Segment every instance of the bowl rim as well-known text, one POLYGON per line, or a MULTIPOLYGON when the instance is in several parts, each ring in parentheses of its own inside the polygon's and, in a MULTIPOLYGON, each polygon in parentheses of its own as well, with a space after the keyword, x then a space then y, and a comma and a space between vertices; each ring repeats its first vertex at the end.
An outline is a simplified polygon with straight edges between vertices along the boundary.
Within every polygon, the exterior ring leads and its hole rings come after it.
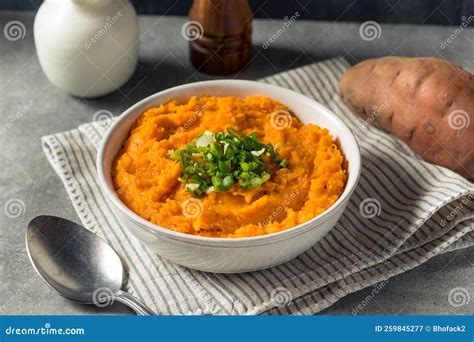
POLYGON ((161 233, 174 240, 196 243, 200 242, 207 246, 211 245, 232 246, 237 247, 247 242, 252 245, 259 242, 267 243, 271 240, 287 239, 291 235, 305 228, 315 228, 332 217, 353 193, 359 181, 361 170, 361 160, 360 147, 351 130, 333 111, 316 101, 304 95, 293 90, 257 81, 226 79, 199 81, 176 86, 160 91, 141 100, 122 112, 107 130, 99 146, 96 161, 96 167, 101 188, 105 191, 107 197, 113 204, 117 208, 130 219, 140 224, 155 233, 161 233), (170 94, 200 86, 215 85, 229 86, 229 82, 238 87, 257 86, 285 92, 299 101, 306 101, 312 105, 320 108, 324 115, 330 115, 342 129, 341 135, 346 135, 350 145, 355 146, 355 165, 350 164, 349 167, 355 175, 351 184, 347 181, 343 192, 336 202, 319 215, 307 221, 290 228, 273 233, 250 237, 224 238, 200 236, 178 232, 158 225, 141 217, 126 206, 109 186, 106 180, 104 166, 105 150, 118 128, 133 114, 141 107, 160 97, 171 99, 170 94))

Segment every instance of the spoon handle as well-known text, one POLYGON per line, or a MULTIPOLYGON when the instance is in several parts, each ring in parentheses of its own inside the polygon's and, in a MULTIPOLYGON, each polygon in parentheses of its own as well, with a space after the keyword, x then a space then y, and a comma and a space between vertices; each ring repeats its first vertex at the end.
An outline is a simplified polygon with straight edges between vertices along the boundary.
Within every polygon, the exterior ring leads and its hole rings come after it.
POLYGON ((152 315, 156 315, 156 313, 154 312, 143 303, 128 293, 123 291, 120 291, 114 295, 114 299, 119 302, 126 305, 133 310, 139 315, 145 316, 152 315))

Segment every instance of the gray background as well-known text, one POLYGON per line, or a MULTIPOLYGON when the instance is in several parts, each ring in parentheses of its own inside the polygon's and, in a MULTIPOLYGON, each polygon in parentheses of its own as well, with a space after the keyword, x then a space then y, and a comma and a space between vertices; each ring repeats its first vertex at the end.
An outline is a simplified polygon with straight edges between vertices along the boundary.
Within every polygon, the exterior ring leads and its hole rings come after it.
MULTIPOLYGON (((63 186, 43 155, 40 143, 41 136, 75 128, 80 124, 91 121, 95 111, 106 109, 118 114, 137 101, 160 90, 179 84, 211 78, 194 70, 188 60, 188 46, 179 33, 186 18, 146 16, 140 18, 141 37, 139 63, 136 73, 122 89, 98 100, 88 100, 72 97, 50 85, 39 66, 35 53, 32 28, 33 13, 3 12, 0 16, 0 29, 10 20, 19 20, 26 25, 26 38, 11 43, 0 34, 0 129, 1 159, 0 184, 0 314, 131 314, 129 310, 117 304, 111 309, 101 309, 73 304, 57 295, 44 284, 31 267, 25 251, 24 240, 25 229, 30 219, 41 214, 50 214, 78 220, 63 186), (19 218, 10 218, 1 210, 9 199, 19 199, 25 203, 25 210, 19 218), (17 112, 32 100, 32 108, 20 119, 11 123, 17 112)), ((394 54, 416 56, 439 55, 474 71, 474 30, 466 29, 444 50, 439 49, 441 44, 456 28, 422 25, 383 25, 380 38, 370 42, 363 41, 358 35, 359 25, 354 23, 297 21, 267 51, 260 47, 281 25, 281 20, 255 20, 253 37, 254 47, 253 60, 249 67, 235 77, 247 79, 254 79, 298 66, 341 55, 354 62, 371 57, 394 54)), ((473 314, 474 300, 459 308, 451 306, 448 301, 448 292, 455 287, 466 288, 474 299, 474 247, 436 257, 419 267, 391 279, 386 287, 361 310, 358 314, 473 314)), ((353 309, 363 302, 373 289, 368 288, 341 299, 337 304, 321 313, 351 315, 353 309)))

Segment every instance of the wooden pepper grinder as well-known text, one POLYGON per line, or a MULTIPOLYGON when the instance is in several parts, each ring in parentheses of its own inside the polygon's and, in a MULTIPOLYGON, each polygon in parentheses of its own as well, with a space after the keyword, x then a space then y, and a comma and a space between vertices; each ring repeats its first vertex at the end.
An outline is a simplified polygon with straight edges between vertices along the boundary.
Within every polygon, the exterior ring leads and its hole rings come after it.
POLYGON ((189 39, 190 43, 190 55, 192 64, 200 71, 210 74, 219 75, 224 75, 234 73, 240 70, 246 66, 250 60, 251 54, 252 13, 247 0, 194 0, 189 13, 189 23, 196 25, 201 32, 195 35, 194 39, 189 39))

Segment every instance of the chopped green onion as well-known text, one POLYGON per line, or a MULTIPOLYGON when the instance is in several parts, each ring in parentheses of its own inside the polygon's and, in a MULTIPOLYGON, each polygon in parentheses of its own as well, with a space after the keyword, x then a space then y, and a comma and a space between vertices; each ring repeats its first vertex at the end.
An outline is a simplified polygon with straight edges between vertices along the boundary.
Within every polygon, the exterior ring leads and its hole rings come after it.
POLYGON ((220 160, 218 161, 218 165, 219 171, 221 171, 223 173, 229 173, 231 170, 231 160, 220 160))
POLYGON ((217 176, 213 176, 212 178, 211 176, 211 181, 213 186, 216 191, 218 191, 222 190, 223 186, 223 182, 221 178, 217 176))
POLYGON ((249 163, 245 162, 241 162, 243 163, 240 163, 240 167, 241 167, 244 172, 245 170, 245 172, 250 170, 250 166, 249 163))
POLYGON ((196 139, 196 146, 199 147, 207 147, 213 140, 213 133, 208 131, 205 132, 196 139))
POLYGON ((180 162, 181 168, 181 174, 178 180, 184 183, 187 191, 192 195, 197 197, 217 191, 227 191, 237 184, 244 189, 255 189, 270 179, 265 162, 275 163, 280 168, 288 168, 288 161, 280 156, 271 144, 262 144, 256 132, 246 136, 243 133, 229 127, 227 130, 215 133, 207 131, 197 137, 182 150, 168 151, 169 158, 180 162), (270 158, 264 160, 266 156, 270 158))
POLYGON ((180 158, 180 151, 178 150, 174 150, 176 151, 169 151, 168 153, 170 158, 174 160, 179 160, 180 158))
POLYGON ((283 168, 287 168, 288 166, 288 161, 286 159, 282 159, 279 164, 279 166, 283 168))
POLYGON ((264 154, 266 150, 265 148, 260 149, 262 150, 256 151, 251 151, 251 154, 258 157, 264 154))
POLYGON ((223 187, 227 190, 231 188, 234 184, 234 180, 232 176, 232 175, 229 174, 223 179, 222 183, 223 187))
POLYGON ((199 188, 199 184, 191 183, 187 183, 185 187, 191 191, 195 191, 199 188))

